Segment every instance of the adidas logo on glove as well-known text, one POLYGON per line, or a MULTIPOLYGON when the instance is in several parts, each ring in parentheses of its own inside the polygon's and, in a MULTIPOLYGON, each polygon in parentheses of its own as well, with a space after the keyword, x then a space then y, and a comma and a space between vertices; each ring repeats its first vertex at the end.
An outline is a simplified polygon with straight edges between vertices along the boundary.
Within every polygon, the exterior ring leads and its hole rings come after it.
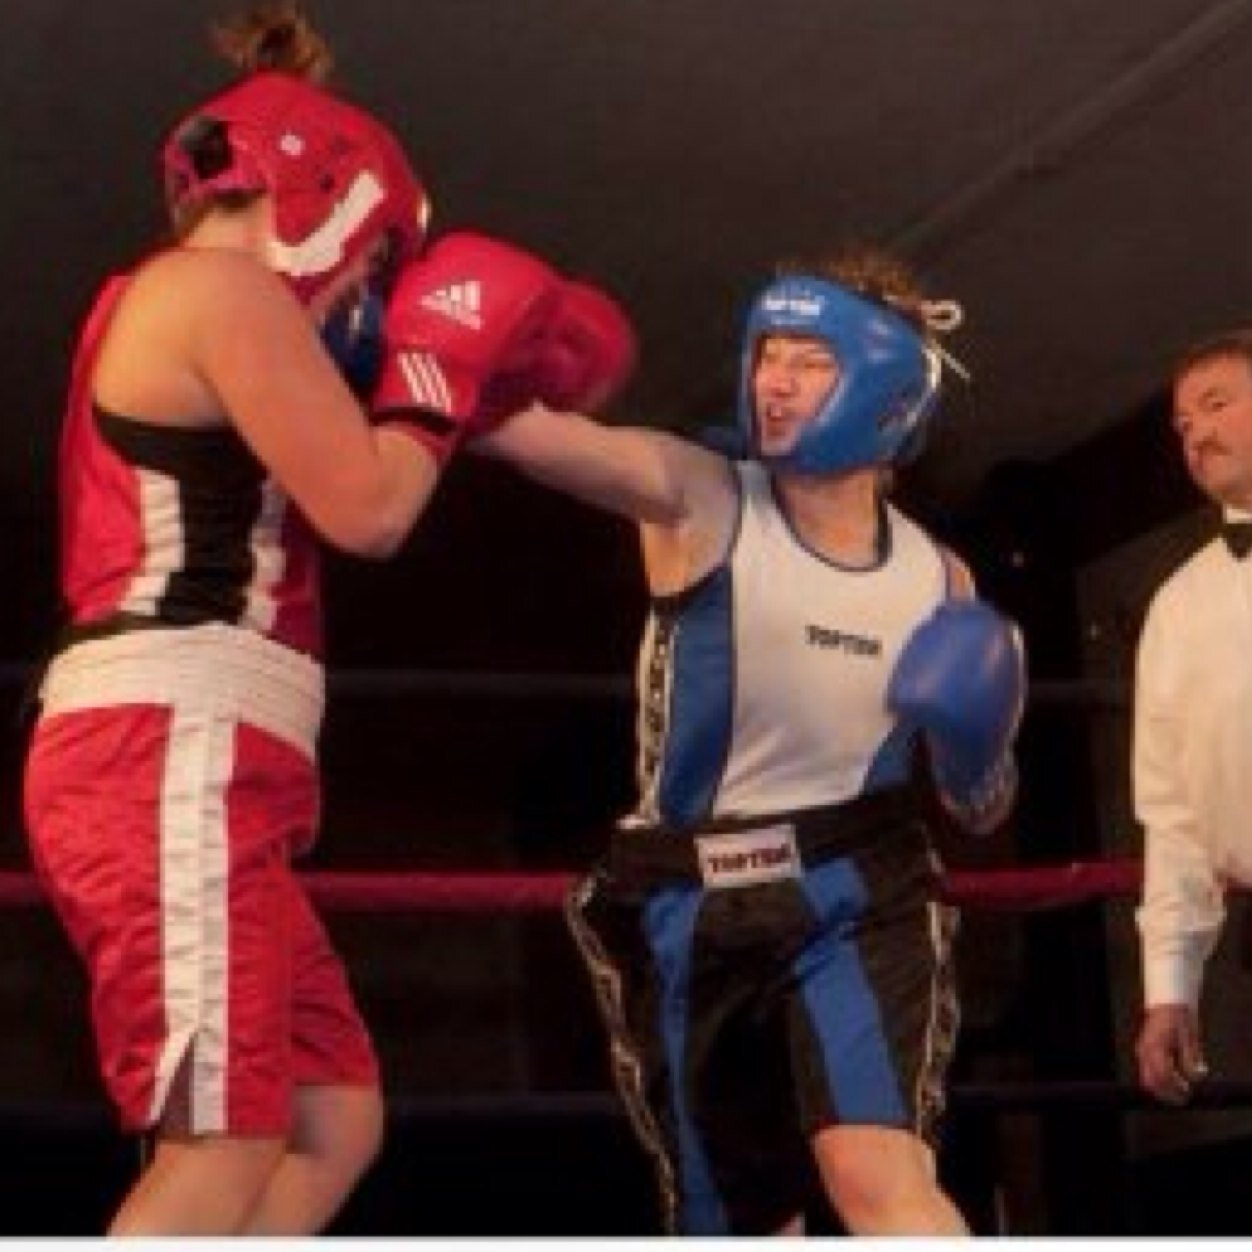
POLYGON ((478 280, 456 283, 431 291, 420 300, 424 308, 443 315, 476 331, 482 329, 481 304, 481 284, 478 280))

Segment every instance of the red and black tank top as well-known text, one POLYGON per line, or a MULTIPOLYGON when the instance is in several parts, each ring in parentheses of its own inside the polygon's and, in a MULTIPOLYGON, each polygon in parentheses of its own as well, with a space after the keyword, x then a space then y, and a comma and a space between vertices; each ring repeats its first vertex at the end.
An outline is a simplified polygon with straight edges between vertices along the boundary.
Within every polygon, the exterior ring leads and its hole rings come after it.
POLYGON ((127 280, 122 276, 109 282, 99 296, 78 343, 60 449, 61 587, 70 615, 69 639, 154 625, 187 626, 217 621, 237 625, 314 656, 321 652, 321 603, 318 543, 309 525, 233 428, 176 428, 109 413, 95 404, 91 385, 102 336, 127 280))

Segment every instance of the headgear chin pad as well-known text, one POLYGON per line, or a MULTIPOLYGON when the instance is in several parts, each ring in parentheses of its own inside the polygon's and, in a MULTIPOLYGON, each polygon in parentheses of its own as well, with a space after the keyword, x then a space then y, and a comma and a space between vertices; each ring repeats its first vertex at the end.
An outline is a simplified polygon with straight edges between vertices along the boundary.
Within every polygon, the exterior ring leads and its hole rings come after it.
POLYGON ((776 280, 757 297, 747 319, 742 352, 739 403, 739 427, 759 454, 753 383, 761 340, 772 335, 813 337, 829 346, 838 363, 838 377, 823 406, 801 430, 789 451, 764 458, 771 467, 806 474, 826 474, 899 461, 921 446, 925 424, 938 399, 941 367, 938 351, 902 316, 831 281, 812 276, 792 275, 776 280))

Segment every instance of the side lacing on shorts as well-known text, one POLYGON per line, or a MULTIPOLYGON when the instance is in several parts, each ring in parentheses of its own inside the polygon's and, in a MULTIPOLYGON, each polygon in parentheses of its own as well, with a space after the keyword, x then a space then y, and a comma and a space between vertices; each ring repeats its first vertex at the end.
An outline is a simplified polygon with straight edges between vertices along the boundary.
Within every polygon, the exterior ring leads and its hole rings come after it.
POLYGON ((646 1099, 641 1048, 630 1032, 625 1011, 621 975, 585 913, 599 883, 598 875, 592 874, 575 883, 566 896, 564 907, 565 918, 589 975, 594 995, 608 1034, 610 1070, 636 1136, 653 1160, 656 1171, 664 1228, 671 1233, 678 1233, 678 1194, 675 1170, 659 1126, 646 1099))
POLYGON ((960 1016, 953 966, 955 936, 959 921, 959 912, 948 905, 933 901, 928 905, 932 943, 936 956, 930 999, 930 1015, 926 1032, 925 1053, 915 1082, 916 1134, 926 1142, 933 1142, 946 1105, 945 1075, 955 1049, 960 1016))

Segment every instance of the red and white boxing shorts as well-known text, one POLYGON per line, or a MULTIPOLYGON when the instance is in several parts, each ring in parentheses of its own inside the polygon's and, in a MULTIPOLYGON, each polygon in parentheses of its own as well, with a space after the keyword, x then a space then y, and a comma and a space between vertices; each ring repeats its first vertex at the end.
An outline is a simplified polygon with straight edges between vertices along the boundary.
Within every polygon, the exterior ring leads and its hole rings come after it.
POLYGON ((324 704, 322 667, 301 654, 237 627, 214 624, 185 629, 139 631, 76 645, 54 661, 42 689, 43 712, 26 762, 25 814, 36 869, 90 975, 94 1026, 102 1073, 127 1128, 142 1129, 162 1121, 189 1133, 282 1136, 290 1129, 293 1088, 305 1084, 375 1085, 378 1064, 342 967, 290 867, 291 854, 310 845, 320 806, 314 748, 324 704))

